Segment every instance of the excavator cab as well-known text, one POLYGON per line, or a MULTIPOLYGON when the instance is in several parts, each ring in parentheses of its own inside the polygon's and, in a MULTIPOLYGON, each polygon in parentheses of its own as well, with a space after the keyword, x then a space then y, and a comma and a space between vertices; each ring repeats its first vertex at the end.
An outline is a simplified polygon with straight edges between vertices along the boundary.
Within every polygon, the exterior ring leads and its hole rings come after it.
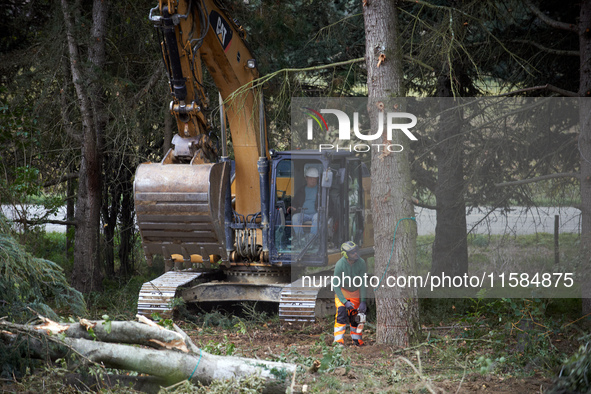
POLYGON ((271 194, 270 235, 270 261, 272 265, 289 265, 293 267, 324 266, 328 264, 330 255, 338 255, 340 245, 347 240, 352 240, 358 244, 363 244, 364 218, 363 214, 364 198, 362 186, 363 164, 349 152, 286 151, 288 152, 272 152, 271 194), (310 168, 316 169, 319 176, 317 191, 315 221, 307 214, 306 220, 298 219, 292 208, 297 194, 302 193, 306 185, 305 175, 310 168))

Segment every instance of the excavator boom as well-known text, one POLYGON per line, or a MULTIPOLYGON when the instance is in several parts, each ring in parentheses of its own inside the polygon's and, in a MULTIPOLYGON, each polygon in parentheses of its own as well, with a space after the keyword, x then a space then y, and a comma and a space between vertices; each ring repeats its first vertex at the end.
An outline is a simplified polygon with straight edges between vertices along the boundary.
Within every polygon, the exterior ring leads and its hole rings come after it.
POLYGON ((232 209, 225 200, 230 183, 230 164, 226 152, 222 152, 221 163, 213 164, 219 159, 212 128, 208 122, 209 104, 204 88, 202 66, 206 67, 219 91, 231 133, 235 160, 234 192, 235 198, 233 209, 236 214, 246 218, 261 211, 261 202, 259 161, 267 159, 264 112, 259 110, 260 92, 251 84, 258 76, 255 60, 243 39, 244 31, 233 21, 226 17, 222 4, 215 0, 162 0, 150 12, 150 19, 162 33, 161 43, 165 65, 169 75, 171 95, 170 111, 176 119, 178 133, 173 139, 174 148, 169 151, 161 163, 145 163, 138 168, 135 184, 135 195, 138 223, 142 236, 144 251, 149 261, 156 254, 162 254, 170 269, 174 255, 181 255, 185 262, 190 262, 192 255, 199 255, 206 263, 210 255, 217 256, 227 263, 234 248, 232 232, 228 227, 233 218, 223 213, 232 209))

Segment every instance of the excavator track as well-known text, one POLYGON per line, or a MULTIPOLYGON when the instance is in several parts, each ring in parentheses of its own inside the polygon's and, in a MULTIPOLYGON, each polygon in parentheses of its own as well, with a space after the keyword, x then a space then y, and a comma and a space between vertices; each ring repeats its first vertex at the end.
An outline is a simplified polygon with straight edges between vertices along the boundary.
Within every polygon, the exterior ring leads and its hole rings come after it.
POLYGON ((169 271, 159 277, 151 281, 144 283, 140 291, 138 302, 138 314, 149 317, 154 313, 158 313, 161 317, 166 318, 172 317, 172 308, 170 304, 172 299, 177 295, 179 288, 187 285, 199 278, 204 273, 200 272, 178 271, 169 271))
MULTIPOLYGON (((298 323, 315 322, 317 318, 322 318, 336 313, 336 308, 334 300, 334 292, 328 287, 324 287, 304 286, 302 277, 284 287, 280 297, 279 313, 281 322, 289 324, 298 323)), ((332 270, 318 271, 315 275, 321 278, 331 274, 332 270)), ((322 282, 318 279, 317 283, 322 282)))
POLYGON ((279 315, 282 322, 296 323, 297 322, 315 322, 316 310, 316 302, 318 294, 318 289, 307 287, 302 287, 300 281, 295 282, 285 286, 281 294, 279 309, 279 315))

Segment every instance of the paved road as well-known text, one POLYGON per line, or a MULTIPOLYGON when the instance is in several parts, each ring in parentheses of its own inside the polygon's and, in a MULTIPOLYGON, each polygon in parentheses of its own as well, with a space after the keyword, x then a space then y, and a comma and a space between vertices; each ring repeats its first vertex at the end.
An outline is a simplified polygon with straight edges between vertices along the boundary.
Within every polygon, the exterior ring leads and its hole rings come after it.
MULTIPOLYGON (((510 212, 504 213, 500 210, 490 211, 490 208, 481 208, 477 210, 466 211, 467 229, 475 234, 487 234, 500 235, 504 234, 521 235, 540 233, 554 233, 555 215, 559 215, 559 233, 580 233, 581 223, 581 211, 571 207, 548 207, 536 208, 514 207, 510 212)), ((434 210, 419 208, 415 210, 419 235, 435 234, 436 215, 434 210)))
MULTIPOLYGON (((476 234, 492 234, 496 235, 505 234, 519 235, 532 234, 537 232, 554 233, 554 216, 559 215, 560 233, 580 233, 581 222, 580 224, 581 215, 579 209, 568 207, 555 207, 533 208, 515 207, 509 212, 504 214, 499 210, 491 212, 485 208, 477 210, 467 211, 467 228, 476 234)), ((418 207, 415 211, 416 215, 419 235, 435 234, 436 211, 418 207)), ((28 219, 42 213, 41 208, 34 206, 26 206, 28 219)), ((50 224, 45 226, 47 232, 65 232, 65 226, 50 224)), ((2 206, 2 211, 9 219, 17 216, 13 207, 9 206, 2 206)), ((60 220, 65 219, 65 206, 58 213, 49 219, 60 220)))
MULTIPOLYGON (((41 207, 33 205, 25 205, 16 207, 9 205, 2 205, 1 208, 2 213, 9 219, 22 218, 25 214, 27 219, 32 220, 41 216, 44 214, 45 210, 41 207)), ((44 226, 47 232, 66 232, 66 226, 54 224, 46 224, 44 226)), ((57 213, 48 217, 49 220, 65 220, 66 216, 66 206, 60 208, 57 213)))

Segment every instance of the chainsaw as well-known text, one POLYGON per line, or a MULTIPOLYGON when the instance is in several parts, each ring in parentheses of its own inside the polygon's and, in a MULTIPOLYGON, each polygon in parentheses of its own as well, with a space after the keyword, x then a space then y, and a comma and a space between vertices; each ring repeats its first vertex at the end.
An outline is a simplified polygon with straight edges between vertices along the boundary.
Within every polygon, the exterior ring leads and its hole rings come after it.
POLYGON ((352 310, 348 310, 348 314, 350 323, 362 324, 366 322, 366 315, 365 313, 361 313, 356 309, 350 309, 352 310))

